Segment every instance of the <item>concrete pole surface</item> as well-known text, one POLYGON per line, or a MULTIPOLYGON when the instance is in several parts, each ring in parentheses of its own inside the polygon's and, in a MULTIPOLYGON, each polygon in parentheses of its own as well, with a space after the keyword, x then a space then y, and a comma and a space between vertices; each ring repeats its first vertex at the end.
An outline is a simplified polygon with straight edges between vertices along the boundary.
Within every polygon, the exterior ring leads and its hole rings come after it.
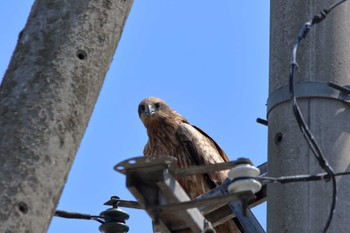
MULTIPOLYGON (((350 85, 350 0, 333 10, 322 23, 314 26, 299 48, 298 61, 301 72, 297 72, 296 83, 307 82, 325 82, 332 81, 340 85, 350 85)), ((296 233, 321 232, 325 226, 329 213, 331 202, 332 186, 330 182, 316 181, 309 182, 286 184, 273 184, 268 186, 267 205, 268 214, 267 221, 267 232, 275 233, 280 232, 296 233)), ((269 176, 277 177, 290 175, 311 174, 322 172, 299 129, 293 115, 291 103, 287 101, 277 105, 268 114, 268 168, 269 176)), ((277 90, 288 85, 288 74, 292 48, 297 35, 305 22, 311 20, 315 14, 337 1, 271 0, 270 69, 269 92, 270 96, 277 90)), ((349 171, 350 157, 350 105, 339 100, 328 98, 300 98, 299 101, 302 112, 309 126, 330 164, 336 172, 349 171)), ((337 177, 338 195, 336 209, 334 217, 328 232, 341 233, 350 233, 350 176, 337 177)))
POLYGON ((34 4, 24 30, 20 33, 18 42, 0 88, 0 233, 42 233, 46 231, 55 209, 69 171, 80 143, 121 35, 123 28, 132 4, 132 0, 78 0, 68 1, 46 0, 37 0, 34 4))

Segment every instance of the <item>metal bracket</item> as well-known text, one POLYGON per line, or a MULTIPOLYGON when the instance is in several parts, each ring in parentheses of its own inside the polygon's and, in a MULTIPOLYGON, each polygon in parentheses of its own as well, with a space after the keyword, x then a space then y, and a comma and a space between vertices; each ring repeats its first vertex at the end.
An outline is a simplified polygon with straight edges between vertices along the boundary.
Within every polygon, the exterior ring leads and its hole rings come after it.
POLYGON ((127 179, 126 184, 128 188, 141 205, 153 219, 153 232, 159 232, 170 233, 182 230, 188 230, 195 233, 203 232, 204 228, 204 222, 205 218, 201 212, 196 207, 196 203, 193 203, 182 188, 169 172, 176 163, 176 158, 163 156, 156 159, 143 157, 133 158, 122 162, 115 166, 115 169, 125 175, 127 179))
MULTIPOLYGON (((327 82, 304 82, 295 84, 295 94, 296 98, 325 98, 334 99, 345 102, 349 103, 350 101, 349 89, 349 85, 345 86, 341 86, 331 82, 325 83, 327 82)), ((267 117, 270 111, 275 107, 280 104, 290 100, 289 86, 285 86, 279 89, 278 89, 271 93, 267 101, 267 117)))
MULTIPOLYGON (((265 233, 250 210, 250 208, 266 200, 266 186, 258 193, 254 195, 250 192, 243 192, 236 194, 229 194, 226 187, 233 181, 226 179, 221 185, 194 199, 190 200, 182 188, 175 179, 173 175, 178 176, 182 176, 206 172, 213 170, 227 169, 235 166, 243 161, 250 161, 242 158, 237 160, 221 164, 214 164, 209 167, 206 165, 181 169, 174 169, 177 160, 172 157, 163 157, 154 159, 143 157, 138 157, 127 160, 117 164, 114 168, 119 172, 126 175, 128 188, 138 201, 139 205, 138 207, 146 210, 153 220, 153 233, 161 232, 170 233, 186 229, 191 230, 191 232, 203 232, 206 227, 214 227, 236 216, 239 225, 242 229, 241 232, 258 233, 265 233)), ((259 167, 263 177, 267 172, 267 166, 264 164, 259 167)), ((125 205, 119 199, 119 206, 125 205)))

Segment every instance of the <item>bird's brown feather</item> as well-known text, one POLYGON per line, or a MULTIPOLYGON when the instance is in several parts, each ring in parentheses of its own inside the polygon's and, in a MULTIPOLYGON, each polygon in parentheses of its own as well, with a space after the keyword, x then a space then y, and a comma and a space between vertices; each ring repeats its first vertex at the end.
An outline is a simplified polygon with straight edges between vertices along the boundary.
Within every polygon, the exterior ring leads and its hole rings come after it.
MULTIPOLYGON (((198 165, 201 164, 211 164, 227 162, 229 160, 224 151, 218 146, 216 142, 212 139, 205 133, 197 127, 195 127, 186 123, 183 123, 178 126, 177 132, 184 146, 187 150, 190 156, 191 156, 196 160, 198 165)), ((215 172, 208 173, 209 179, 217 185, 219 185, 226 179, 227 175, 227 171, 219 171, 215 172)))

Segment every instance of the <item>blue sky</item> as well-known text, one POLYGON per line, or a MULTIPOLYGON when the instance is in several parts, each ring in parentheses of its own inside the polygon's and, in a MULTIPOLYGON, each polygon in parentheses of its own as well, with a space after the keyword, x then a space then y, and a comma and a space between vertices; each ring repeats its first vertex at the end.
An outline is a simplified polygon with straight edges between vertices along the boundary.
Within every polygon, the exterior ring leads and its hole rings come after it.
MULTIPOLYGON (((97 214, 108 208, 102 204, 115 194, 124 199, 134 199, 125 186, 125 177, 113 170, 113 166, 123 160, 141 155, 148 136, 137 114, 137 106, 142 99, 149 96, 156 96, 162 98, 173 108, 183 115, 193 124, 201 128, 217 141, 232 160, 241 157, 248 157, 256 166, 267 160, 267 127, 255 123, 257 117, 265 118, 268 92, 269 13, 269 1, 254 0, 228 1, 215 2, 211 1, 187 0, 168 1, 152 0, 147 1, 135 0, 121 39, 79 150, 77 154, 59 203, 58 209, 97 214)), ((0 26, 1 30, 0 43, 0 72, 2 77, 7 67, 16 43, 18 34, 24 26, 33 1, 13 0, 0 2, 0 26)), ((93 221, 73 220, 54 218, 48 231, 50 233, 70 233, 77 232, 94 233, 98 232, 98 223, 93 221)), ((150 218, 142 211, 123 208, 131 216, 127 222, 131 233, 152 232, 150 218)), ((253 210, 262 225, 266 226, 266 205, 262 205, 253 210)))

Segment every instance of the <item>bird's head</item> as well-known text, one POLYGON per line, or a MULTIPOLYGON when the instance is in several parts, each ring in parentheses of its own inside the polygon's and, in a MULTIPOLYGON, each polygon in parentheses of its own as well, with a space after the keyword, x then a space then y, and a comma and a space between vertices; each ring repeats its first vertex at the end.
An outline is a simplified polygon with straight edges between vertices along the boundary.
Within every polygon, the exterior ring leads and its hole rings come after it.
POLYGON ((138 113, 141 120, 147 129, 151 125, 157 123, 164 123, 169 119, 175 119, 180 117, 183 118, 182 116, 178 114, 165 103, 162 99, 155 97, 148 97, 141 101, 141 102, 138 107, 138 113))

